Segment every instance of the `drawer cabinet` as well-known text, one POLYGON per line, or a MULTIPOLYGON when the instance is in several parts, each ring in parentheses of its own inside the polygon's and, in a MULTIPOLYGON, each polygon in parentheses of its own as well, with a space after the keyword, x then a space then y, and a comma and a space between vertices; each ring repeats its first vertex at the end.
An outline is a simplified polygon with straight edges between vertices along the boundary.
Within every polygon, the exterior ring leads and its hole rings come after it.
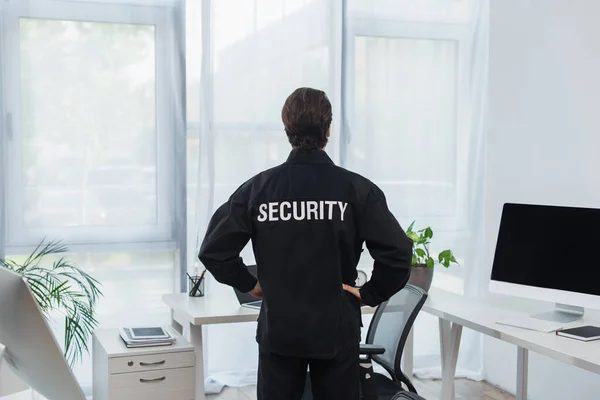
POLYGON ((155 370, 172 369, 190 367, 194 367, 194 360, 195 356, 193 351, 176 352, 142 355, 136 355, 120 357, 113 357, 108 359, 108 370, 115 374, 135 372, 141 372, 155 370))
POLYGON ((145 372, 114 374, 109 376, 108 385, 109 399, 118 399, 167 400, 173 399, 194 400, 194 367, 185 368, 160 370, 145 372), (180 396, 186 397, 175 397, 180 396))
POLYGON ((167 330, 177 338, 177 342, 170 346, 164 346, 130 349, 125 346, 116 329, 94 331, 93 342, 93 400, 129 400, 133 399, 156 400, 195 400, 195 356, 193 347, 180 335, 171 329, 167 330))

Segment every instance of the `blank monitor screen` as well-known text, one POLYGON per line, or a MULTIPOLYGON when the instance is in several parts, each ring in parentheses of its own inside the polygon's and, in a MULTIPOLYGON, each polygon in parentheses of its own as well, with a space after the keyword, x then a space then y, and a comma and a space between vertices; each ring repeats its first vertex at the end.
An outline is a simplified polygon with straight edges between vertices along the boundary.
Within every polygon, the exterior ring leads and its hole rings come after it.
POLYGON ((497 242, 491 277, 495 281, 594 295, 600 295, 600 263, 598 255, 600 251, 600 210, 596 209, 507 203, 504 205, 497 242))

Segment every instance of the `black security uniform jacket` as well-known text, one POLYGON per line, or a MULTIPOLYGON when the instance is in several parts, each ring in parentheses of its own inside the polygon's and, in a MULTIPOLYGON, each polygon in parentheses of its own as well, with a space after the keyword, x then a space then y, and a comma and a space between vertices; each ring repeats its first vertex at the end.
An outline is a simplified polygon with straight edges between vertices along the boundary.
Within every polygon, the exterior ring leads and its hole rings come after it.
POLYGON ((258 321, 257 342, 267 350, 281 355, 314 358, 331 358, 339 351, 360 342, 361 313, 358 299, 342 290, 342 283, 353 285, 357 277, 356 269, 364 243, 375 261, 372 277, 360 290, 364 304, 375 306, 387 300, 405 285, 410 275, 412 243, 389 210, 383 193, 375 184, 357 174, 336 166, 323 150, 305 151, 294 149, 284 164, 260 173, 242 185, 215 213, 211 220, 199 254, 200 259, 217 281, 247 292, 254 288, 256 280, 248 271, 239 254, 250 239, 253 246, 260 284, 265 296, 258 321))

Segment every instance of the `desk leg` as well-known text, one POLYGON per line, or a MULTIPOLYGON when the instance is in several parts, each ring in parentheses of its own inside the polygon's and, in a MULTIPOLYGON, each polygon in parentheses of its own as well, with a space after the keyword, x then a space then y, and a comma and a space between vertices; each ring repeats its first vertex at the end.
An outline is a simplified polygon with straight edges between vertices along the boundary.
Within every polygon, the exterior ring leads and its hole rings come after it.
POLYGON ((195 349, 195 396, 195 400, 206 400, 205 391, 204 361, 203 348, 202 325, 195 325, 189 324, 189 331, 190 343, 195 349))
POLYGON ((441 400, 454 400, 454 385, 455 375, 462 331, 462 326, 454 322, 450 331, 450 337, 449 344, 445 358, 444 366, 442 372, 442 387, 441 400))
POLYGON ((518 347, 517 372, 517 387, 516 400, 527 400, 528 384, 528 350, 520 347, 518 347))
POLYGON ((446 357, 449 347, 450 334, 451 328, 451 322, 442 318, 439 318, 439 323, 440 345, 441 359, 442 371, 445 365, 446 357))
MULTIPOLYGON (((449 350, 450 343, 451 322, 442 318, 439 318, 439 329, 440 345, 441 365, 441 369, 443 374, 445 364, 447 359, 447 355, 449 350)), ((454 399, 454 391, 452 397, 454 399)))
POLYGON ((414 346, 414 329, 411 329, 407 338, 404 349, 403 353, 403 365, 402 370, 405 375, 411 380, 413 376, 414 346))
POLYGON ((171 325, 179 334, 183 335, 183 326, 178 322, 175 319, 173 310, 171 310, 171 325))

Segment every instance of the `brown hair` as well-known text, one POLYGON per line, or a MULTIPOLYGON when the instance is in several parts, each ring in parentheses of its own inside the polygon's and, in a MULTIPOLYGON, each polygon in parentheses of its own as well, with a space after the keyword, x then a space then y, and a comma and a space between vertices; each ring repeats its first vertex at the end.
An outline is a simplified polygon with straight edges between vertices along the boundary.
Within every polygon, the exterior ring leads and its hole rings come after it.
POLYGON ((322 149, 327 143, 327 133, 332 121, 332 109, 331 104, 325 92, 316 89, 308 88, 299 88, 294 91, 286 100, 282 109, 282 118, 287 136, 292 147, 307 150, 322 149))

